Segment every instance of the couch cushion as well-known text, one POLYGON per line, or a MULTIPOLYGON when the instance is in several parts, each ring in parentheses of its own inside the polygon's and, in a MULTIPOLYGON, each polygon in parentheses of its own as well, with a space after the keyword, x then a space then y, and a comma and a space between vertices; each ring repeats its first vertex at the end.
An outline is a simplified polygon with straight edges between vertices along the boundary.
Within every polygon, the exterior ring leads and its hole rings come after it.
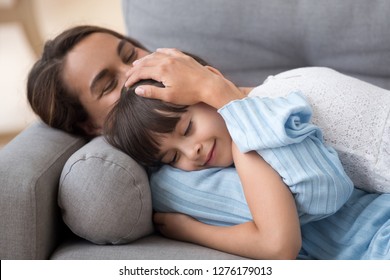
POLYGON ((58 203, 62 210, 63 220, 75 234, 97 244, 121 244, 130 242, 153 232, 151 196, 147 175, 144 169, 128 156, 106 143, 103 137, 98 137, 87 144, 71 156, 65 165, 61 177, 59 190, 58 203))
POLYGON ((236 84, 243 86, 256 86, 271 74, 276 74, 289 69, 307 66, 326 66, 373 83, 390 90, 390 21, 387 17, 390 13, 390 1, 382 0, 334 0, 322 1, 320 6, 317 1, 299 0, 288 1, 280 0, 271 1, 267 0, 180 0, 141 1, 135 0, 123 1, 123 10, 128 34, 136 38, 152 50, 161 47, 174 47, 198 55, 216 67, 236 84))
POLYGON ((168 239, 158 234, 153 234, 128 244, 119 246, 97 246, 81 239, 73 238, 61 244, 55 251, 50 259, 59 260, 134 260, 214 260, 245 259, 239 256, 230 254, 194 244, 168 239))
POLYGON ((70 135, 61 131, 51 128, 39 121, 27 128, 4 147, 0 151, 0 259, 47 259, 58 243, 61 231, 60 226, 60 212, 57 205, 58 183, 64 165, 69 157, 76 151, 85 144, 85 140, 70 135))

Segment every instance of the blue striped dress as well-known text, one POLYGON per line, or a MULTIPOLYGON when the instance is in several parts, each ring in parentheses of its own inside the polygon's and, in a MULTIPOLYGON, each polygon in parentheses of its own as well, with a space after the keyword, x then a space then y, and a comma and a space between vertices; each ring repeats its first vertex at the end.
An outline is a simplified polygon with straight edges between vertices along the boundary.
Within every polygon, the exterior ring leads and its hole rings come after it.
MULTIPOLYGON (((300 257, 304 259, 390 259, 390 195, 368 194, 360 190, 354 189, 351 181, 345 173, 335 151, 323 143, 321 130, 310 122, 312 112, 304 97, 298 92, 293 92, 286 97, 270 98, 251 97, 231 102, 219 110, 226 123, 232 138, 242 152, 255 150, 279 173, 294 195, 302 227, 303 244, 300 257)), ((246 202, 238 175, 234 167, 224 168, 214 168, 198 171, 186 172, 166 166, 151 174, 151 185, 154 210, 161 212, 178 212, 187 214, 205 223, 223 226, 228 226, 250 221, 252 217, 246 202)))

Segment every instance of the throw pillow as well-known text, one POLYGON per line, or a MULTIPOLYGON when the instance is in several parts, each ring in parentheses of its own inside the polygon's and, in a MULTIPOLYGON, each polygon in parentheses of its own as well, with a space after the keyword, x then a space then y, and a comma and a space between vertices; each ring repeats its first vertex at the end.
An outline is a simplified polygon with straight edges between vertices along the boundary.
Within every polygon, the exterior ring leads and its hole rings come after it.
POLYGON ((151 194, 147 175, 144 169, 132 159, 106 142, 103 137, 98 137, 87 144, 70 157, 64 167, 60 181, 58 202, 61 209, 64 222, 75 234, 96 244, 121 244, 128 243, 153 232, 151 194))

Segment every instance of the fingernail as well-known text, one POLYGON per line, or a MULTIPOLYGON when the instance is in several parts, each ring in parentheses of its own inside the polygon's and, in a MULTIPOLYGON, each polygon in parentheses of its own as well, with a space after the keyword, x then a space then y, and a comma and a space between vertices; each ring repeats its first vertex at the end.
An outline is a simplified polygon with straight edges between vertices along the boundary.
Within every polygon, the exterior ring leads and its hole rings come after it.
POLYGON ((135 90, 135 92, 138 96, 139 95, 143 96, 145 94, 145 90, 141 87, 137 87, 135 90))
POLYGON ((140 61, 140 59, 136 60, 131 64, 135 65, 139 63, 140 61))

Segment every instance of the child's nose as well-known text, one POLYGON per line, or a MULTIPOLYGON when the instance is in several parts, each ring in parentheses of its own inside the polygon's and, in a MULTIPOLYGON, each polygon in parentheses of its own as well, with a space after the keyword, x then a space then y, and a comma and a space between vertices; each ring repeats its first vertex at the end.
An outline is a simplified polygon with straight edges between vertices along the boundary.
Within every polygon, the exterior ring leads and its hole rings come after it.
POLYGON ((202 145, 200 144, 195 144, 190 150, 189 148, 188 157, 189 159, 193 161, 197 161, 199 158, 201 153, 202 147, 202 145))

